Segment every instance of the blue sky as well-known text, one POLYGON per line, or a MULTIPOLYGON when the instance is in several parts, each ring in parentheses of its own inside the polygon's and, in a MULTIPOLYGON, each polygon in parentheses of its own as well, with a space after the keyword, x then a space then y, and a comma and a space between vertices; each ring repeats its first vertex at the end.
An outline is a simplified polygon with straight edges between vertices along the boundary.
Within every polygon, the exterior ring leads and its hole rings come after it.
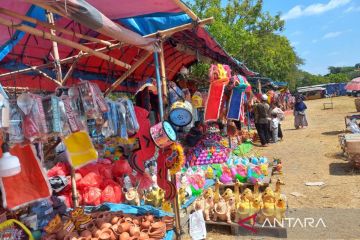
POLYGON ((281 12, 283 18, 286 22, 284 34, 288 37, 299 56, 305 60, 305 64, 301 68, 313 74, 326 74, 328 66, 352 66, 360 62, 360 0, 264 0, 264 10, 268 11, 273 14, 281 12))

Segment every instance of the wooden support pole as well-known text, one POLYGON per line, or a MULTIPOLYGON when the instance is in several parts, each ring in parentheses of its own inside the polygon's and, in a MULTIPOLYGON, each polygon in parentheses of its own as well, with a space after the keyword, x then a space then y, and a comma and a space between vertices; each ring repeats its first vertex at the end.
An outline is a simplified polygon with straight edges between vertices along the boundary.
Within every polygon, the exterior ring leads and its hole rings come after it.
POLYGON ((62 85, 65 85, 68 79, 72 74, 75 69, 76 66, 81 57, 82 57, 83 53, 81 50, 80 52, 77 56, 77 57, 72 64, 66 74, 62 81, 62 85))
POLYGON ((166 74, 165 63, 164 50, 163 46, 163 42, 161 42, 160 45, 161 52, 160 53, 160 65, 162 85, 164 103, 167 104, 167 98, 168 94, 167 83, 166 74))
POLYGON ((16 12, 2 8, 0 8, 0 13, 5 15, 23 20, 46 28, 55 30, 62 33, 82 39, 87 40, 91 42, 99 43, 107 46, 111 46, 111 43, 107 41, 92 37, 88 36, 75 32, 59 27, 55 25, 49 24, 30 17, 22 15, 16 12))
MULTIPOLYGON (((56 70, 57 80, 58 82, 62 83, 62 71, 61 67, 59 54, 57 42, 56 41, 52 41, 53 48, 54 60, 56 70)), ((53 15, 51 12, 47 11, 46 14, 47 19, 50 24, 54 26, 55 24, 54 20, 53 15)), ((50 32, 52 36, 56 36, 56 34, 55 30, 51 29, 50 32)))
POLYGON ((171 0, 180 7, 184 12, 190 16, 190 18, 194 20, 195 21, 197 21, 199 19, 195 13, 190 9, 180 0, 171 0))
POLYGON ((158 36, 165 37, 169 36, 177 32, 178 32, 193 28, 195 26, 202 26, 207 24, 211 24, 214 20, 214 18, 212 17, 190 23, 179 26, 164 30, 158 31, 157 34, 158 36))
POLYGON ((129 70, 127 71, 121 76, 106 90, 104 94, 105 96, 112 92, 116 87, 117 87, 128 77, 143 63, 145 62, 148 57, 152 54, 151 52, 147 52, 145 55, 140 58, 137 62, 133 64, 129 70))
POLYGON ((60 82, 57 80, 49 76, 49 75, 42 71, 38 69, 34 69, 34 71, 38 73, 42 76, 49 79, 54 82, 58 85, 61 86, 61 82, 60 82))
POLYGON ((103 53, 94 50, 90 48, 74 42, 60 37, 51 35, 51 34, 44 31, 39 30, 32 27, 21 24, 14 24, 10 21, 7 20, 3 18, 0 18, 0 24, 18 30, 46 39, 53 41, 55 41, 59 43, 88 53, 97 57, 113 63, 126 69, 130 69, 131 67, 130 65, 116 59, 103 53))

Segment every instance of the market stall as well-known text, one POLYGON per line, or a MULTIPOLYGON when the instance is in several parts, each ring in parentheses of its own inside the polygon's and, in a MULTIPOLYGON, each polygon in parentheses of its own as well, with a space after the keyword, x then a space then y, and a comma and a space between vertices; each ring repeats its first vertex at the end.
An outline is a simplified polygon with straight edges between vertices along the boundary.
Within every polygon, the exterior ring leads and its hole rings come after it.
MULTIPOLYGON (((156 6, 146 3, 140 4, 96 1, 58 1, 54 2, 33 0, 33 5, 18 0, 0 4, 1 57, 0 70, 2 109, 2 146, 3 156, 0 161, 1 186, 3 206, 0 232, 2 238, 18 236, 31 239, 86 239, 90 237, 101 239, 127 239, 131 237, 162 239, 172 239, 174 231, 179 238, 180 230, 176 182, 176 175, 186 163, 181 142, 181 128, 191 127, 198 115, 193 109, 201 108, 203 104, 196 104, 196 100, 209 103, 195 94, 181 96, 173 102, 167 98, 171 83, 181 68, 197 61, 199 56, 224 64, 238 74, 248 75, 253 73, 229 56, 202 27, 214 19, 199 19, 180 1, 161 1, 156 6)), ((244 103, 233 101, 231 116, 239 120, 244 103)), ((223 89, 232 76, 221 82, 214 78, 214 90, 223 89)), ((246 79, 238 80, 241 99, 245 97, 246 79)), ((205 117, 212 116, 220 114, 205 112, 205 117)))

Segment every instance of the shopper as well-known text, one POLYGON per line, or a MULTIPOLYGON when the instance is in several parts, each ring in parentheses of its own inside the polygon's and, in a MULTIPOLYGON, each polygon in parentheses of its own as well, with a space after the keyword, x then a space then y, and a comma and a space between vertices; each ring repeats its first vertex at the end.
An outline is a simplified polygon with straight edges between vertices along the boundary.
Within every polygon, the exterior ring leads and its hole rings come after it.
POLYGON ((269 127, 268 123, 269 109, 270 108, 267 102, 268 98, 264 93, 261 97, 261 103, 257 103, 254 107, 255 120, 255 124, 261 143, 263 147, 269 146, 268 145, 270 139, 269 132, 268 126, 269 127))
POLYGON ((307 107, 303 101, 303 97, 302 96, 298 96, 296 99, 296 102, 294 108, 294 112, 295 120, 294 124, 296 129, 303 128, 308 126, 308 124, 306 116, 306 111, 307 107))
POLYGON ((202 137, 203 135, 203 126, 201 122, 200 121, 196 121, 194 125, 194 127, 192 127, 186 137, 186 142, 188 146, 192 147, 196 145, 202 137))

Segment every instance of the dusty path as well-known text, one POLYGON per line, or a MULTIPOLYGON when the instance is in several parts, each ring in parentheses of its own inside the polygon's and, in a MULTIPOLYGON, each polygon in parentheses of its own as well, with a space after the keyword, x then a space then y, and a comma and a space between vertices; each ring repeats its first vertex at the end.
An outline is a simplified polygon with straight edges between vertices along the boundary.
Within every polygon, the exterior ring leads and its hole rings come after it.
MULTIPOLYGON (((322 110, 324 102, 330 102, 326 99, 307 101, 308 110, 307 114, 309 125, 307 129, 294 130, 292 115, 288 115, 282 125, 284 136, 284 141, 265 148, 255 148, 256 152, 270 158, 276 157, 283 159, 284 173, 280 178, 286 183, 282 190, 287 196, 290 209, 297 209, 294 217, 308 217, 312 215, 325 218, 327 222, 327 229, 307 230, 300 228, 288 228, 288 239, 360 239, 359 227, 360 219, 360 174, 349 167, 347 162, 341 157, 341 151, 338 141, 338 134, 343 132, 345 128, 344 117, 355 112, 354 98, 346 97, 333 98, 334 110, 322 110), (308 187, 304 185, 308 182, 324 181, 325 185, 321 187, 308 187), (299 192, 305 196, 299 197, 291 196, 291 192, 299 192)), ((210 232, 207 239, 244 239, 243 237, 236 237, 210 232)), ((245 239, 271 239, 268 237, 260 237, 252 236, 245 239)), ((274 183, 278 176, 273 176, 274 183)), ((294 212, 288 214, 293 216, 294 212)))
POLYGON ((271 145, 272 147, 257 149, 257 151, 268 157, 278 157, 282 159, 284 164, 284 174, 282 177, 286 184, 283 189, 289 200, 289 206, 292 208, 360 208, 360 175, 352 170, 344 160, 341 155, 341 151, 338 141, 338 134, 342 132, 345 128, 344 117, 345 116, 355 111, 354 98, 345 97, 333 98, 334 106, 334 110, 322 110, 324 102, 330 102, 326 99, 307 101, 306 103, 308 107, 307 116, 309 123, 309 127, 305 129, 294 130, 293 121, 293 116, 289 115, 282 125, 284 132, 284 141, 280 143, 271 145), (307 187, 304 183, 309 181, 312 182, 323 181, 326 185, 322 187, 307 187), (295 197, 290 195, 291 192, 298 192, 306 196, 304 197, 295 197))

